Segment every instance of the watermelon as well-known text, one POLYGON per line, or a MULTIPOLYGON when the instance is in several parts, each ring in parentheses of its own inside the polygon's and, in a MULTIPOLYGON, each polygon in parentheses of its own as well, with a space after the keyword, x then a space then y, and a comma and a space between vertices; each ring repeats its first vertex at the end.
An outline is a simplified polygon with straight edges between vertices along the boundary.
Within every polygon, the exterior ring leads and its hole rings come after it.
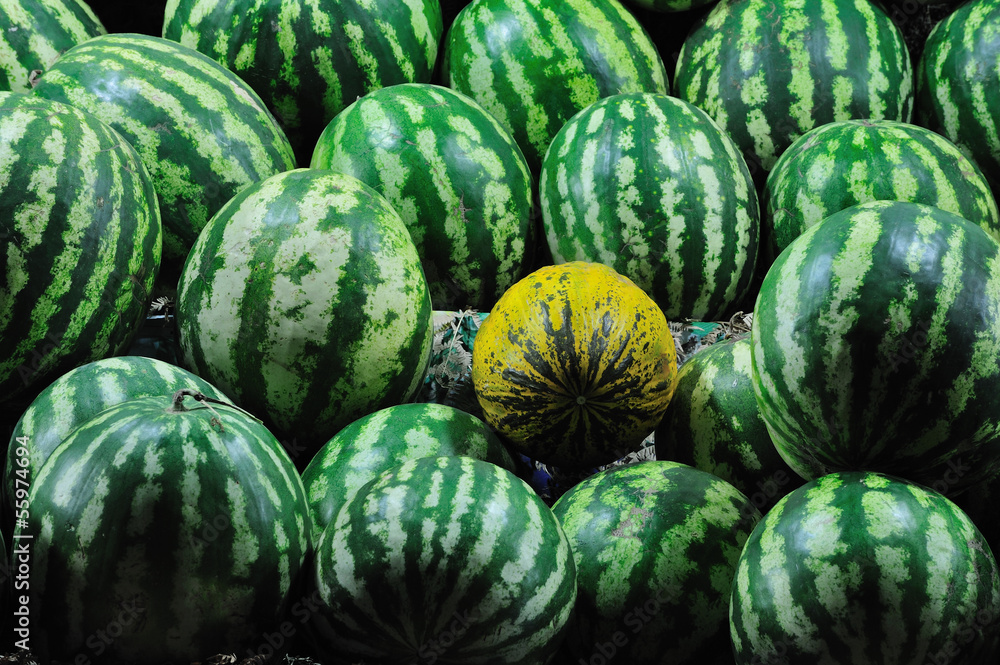
POLYGON ((648 461, 606 470, 587 478, 565 493, 552 508, 571 544, 578 577, 577 601, 563 650, 576 662, 592 663, 596 657, 639 665, 664 663, 728 665, 733 661, 728 635, 728 613, 730 589, 741 549, 761 516, 744 494, 718 477, 682 464, 666 461, 648 461))
POLYGON ((1000 67, 996 64, 1000 56, 1000 3, 996 0, 971 0, 958 7, 936 26, 928 37, 916 69, 916 118, 918 123, 946 136, 977 162, 989 182, 996 197, 1000 199, 1000 67))
POLYGON ((518 143, 533 173, 537 174, 550 141, 569 118, 603 97, 618 93, 635 92, 666 93, 666 69, 650 38, 635 18, 616 0, 474 0, 458 14, 447 34, 441 74, 447 86, 471 97, 500 121, 518 143))
POLYGON ((721 0, 690 32, 680 51, 673 82, 674 95, 704 109, 729 133, 743 152, 756 182, 761 186, 776 160, 797 137, 822 124, 855 118, 884 119, 910 122, 913 105, 913 70, 902 35, 882 8, 866 0, 845 3, 839 0, 721 0))
POLYGON ((481 420, 470 414, 448 405, 429 403, 408 403, 388 407, 358 419, 342 429, 323 446, 301 473, 310 509, 316 539, 358 490, 381 473, 412 459, 429 456, 462 455, 485 460, 514 472, 514 460, 495 433, 481 420))
POLYGON ((874 201, 844 209, 810 228, 787 247, 765 276, 754 312, 752 339, 753 384, 762 416, 781 455, 806 480, 835 471, 868 470, 897 475, 932 487, 943 479, 954 492, 982 481, 1000 471, 1000 244, 977 225, 942 209, 910 202, 874 201))
POLYGON ((80 0, 1 0, 0 5, 0 90, 26 93, 31 91, 32 80, 63 52, 75 45, 107 32, 105 28, 88 4, 80 0))
POLYGON ((322 606, 314 621, 320 660, 342 662, 436 662, 544 665, 561 642, 577 595, 576 568, 567 538, 550 508, 520 479, 495 464, 463 456, 437 456, 414 459, 384 473, 364 486, 343 506, 317 543, 314 581, 322 606))
POLYGON ((360 179, 386 197, 403 218, 418 249, 435 310, 474 309, 488 311, 498 299, 522 275, 534 238, 532 178, 525 160, 508 132, 472 99, 445 87, 415 83, 390 86, 367 94, 337 115, 323 131, 312 155, 310 167, 333 169, 360 179))
POLYGON ((243 187, 294 167, 294 156, 288 140, 259 97, 244 82, 216 62, 194 50, 157 37, 135 34, 109 34, 92 39, 65 52, 38 80, 34 88, 35 96, 71 104, 94 114, 121 133, 137 150, 155 182, 164 226, 164 258, 178 269, 198 234, 210 217, 243 187))
POLYGON ((757 403, 753 382, 750 339, 746 334, 719 341, 695 353, 679 368, 677 388, 660 424, 656 428, 654 438, 657 460, 669 460, 687 464, 725 480, 745 494, 756 508, 764 513, 789 491, 803 482, 781 457, 771 439, 757 403))
POLYGON ((675 344, 663 313, 649 297, 630 280, 601 263, 571 262, 537 269, 506 292, 479 328, 472 351, 471 379, 485 421, 507 440, 514 450, 534 460, 569 470, 587 469, 615 461, 636 450, 660 421, 675 389, 677 369, 675 344))
POLYGON ((746 295, 754 272, 760 223, 758 202, 750 174, 735 144, 705 112, 686 102, 660 94, 632 93, 607 96, 572 117, 553 138, 543 161, 540 179, 540 208, 549 247, 555 262, 586 261, 607 264, 645 290, 669 319, 712 320, 732 316, 731 307, 746 295))
POLYGON ((1000 578, 996 562, 980 532, 956 505, 932 489, 891 476, 861 471, 833 473, 814 480, 786 495, 757 525, 741 553, 731 595, 730 626, 736 665, 767 663, 824 663, 850 665, 900 665, 907 663, 963 665, 988 664, 985 653, 1000 632, 1000 578))
POLYGON ((82 364, 126 351, 145 317, 160 264, 163 232, 153 181, 136 153, 120 134, 94 116, 69 106, 19 93, 0 92, 0 347, 0 404, 22 395, 33 395, 58 376, 82 364))
POLYGON ((233 652, 256 646, 263 635, 279 626, 300 581, 312 531, 301 480, 282 446, 258 421, 226 404, 199 403, 184 389, 176 394, 121 402, 81 425, 57 448, 30 483, 30 519, 20 522, 14 536, 19 547, 30 550, 30 572, 25 590, 31 619, 31 645, 42 662, 59 661, 145 664, 199 661, 212 654, 233 652))
POLYGON ((762 230, 764 263, 768 265, 800 233, 833 213, 856 204, 876 200, 901 200, 927 204, 952 212, 983 227, 991 235, 1000 241, 1000 213, 995 199, 980 169, 949 140, 922 127, 893 121, 850 120, 826 124, 811 130, 795 141, 781 156, 768 176, 762 200, 762 230))
POLYGON ((277 437, 299 450, 295 462, 302 469, 324 443, 348 423, 379 409, 410 400, 420 386, 431 353, 431 302, 416 248, 401 218, 379 193, 351 176, 320 169, 295 169, 247 187, 226 204, 203 229, 181 272, 177 300, 178 335, 185 366, 217 387, 268 424, 277 437))
POLYGON ((16 488, 25 486, 18 478, 35 477, 47 458, 76 428, 105 410, 122 402, 149 396, 169 396, 183 388, 195 390, 217 400, 229 401, 225 395, 203 380, 183 369, 159 360, 136 356, 121 356, 93 361, 63 374, 40 393, 23 413, 15 425, 6 454, 6 463, 2 488, 7 504, 11 507, 16 488), (28 441, 28 445, 20 446, 30 453, 23 462, 15 456, 17 440, 28 441))
POLYGON ((315 142, 329 121, 356 99, 382 87, 411 82, 430 82, 436 62, 443 28, 440 0, 408 0, 404 2, 372 2, 368 0, 321 0, 305 4, 297 0, 248 0, 206 3, 196 0, 167 0, 162 35, 208 55, 242 78, 257 92, 277 118, 295 147, 299 166, 308 165, 315 142))

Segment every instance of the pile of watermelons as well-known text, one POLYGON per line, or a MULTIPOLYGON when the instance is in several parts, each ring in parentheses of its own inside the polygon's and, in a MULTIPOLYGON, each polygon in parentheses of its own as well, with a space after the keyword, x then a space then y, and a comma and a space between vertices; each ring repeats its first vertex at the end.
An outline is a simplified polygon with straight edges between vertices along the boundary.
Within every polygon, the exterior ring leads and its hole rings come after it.
POLYGON ((200 663, 417 664, 998 665, 1000 650, 1000 250, 1000 0, 169 0, 165 3, 0 0, 0 441, 5 442, 0 508, 0 662, 139 665, 200 663))

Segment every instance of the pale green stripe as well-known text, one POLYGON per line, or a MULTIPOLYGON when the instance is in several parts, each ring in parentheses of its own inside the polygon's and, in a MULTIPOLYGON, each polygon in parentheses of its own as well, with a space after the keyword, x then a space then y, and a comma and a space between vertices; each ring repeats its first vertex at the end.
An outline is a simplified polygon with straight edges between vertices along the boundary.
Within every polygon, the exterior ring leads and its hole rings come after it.
MULTIPOLYGON (((729 239, 726 232, 725 225, 730 222, 727 203, 722 184, 719 180, 716 166, 709 161, 712 158, 702 155, 707 160, 697 167, 698 178, 702 185, 704 213, 703 220, 703 232, 706 237, 706 244, 703 256, 701 294, 696 300, 692 307, 695 316, 700 317, 710 310, 712 297, 718 290, 715 278, 722 273, 722 262, 725 255, 729 239)), ((725 291, 728 297, 734 295, 736 280, 743 272, 735 269, 730 275, 729 283, 725 291)), ((700 133, 694 136, 696 143, 698 136, 705 137, 700 133)))
MULTIPOLYGON (((806 14, 806 0, 787 0, 782 4, 781 31, 778 40, 782 50, 786 52, 791 72, 788 91, 791 102, 788 113, 796 124, 796 128, 783 132, 791 139, 812 128, 815 124, 812 116, 814 108, 813 94, 817 84, 810 70, 811 56, 803 35, 810 34, 812 29, 810 16, 806 14)), ((761 157, 773 164, 776 154, 761 153, 761 157)), ((835 33, 839 26, 828 30, 835 33)))
POLYGON ((99 26, 97 33, 103 34, 101 23, 98 17, 86 2, 79 0, 69 0, 65 2, 54 2, 49 5, 60 26, 66 35, 73 39, 74 43, 80 43, 93 36, 87 26, 77 15, 81 11, 95 26, 99 26))
POLYGON ((30 71, 22 64, 20 54, 0 33, 0 70, 4 71, 8 80, 9 89, 14 92, 29 92, 30 87, 29 82, 30 71))
MULTIPOLYGON (((604 148, 600 139, 600 132, 605 120, 606 105, 597 105, 589 117, 584 134, 589 137, 584 141, 579 166, 577 172, 583 196, 579 206, 583 215, 583 223, 592 236, 594 261, 611 266, 617 258, 619 247, 609 247, 606 241, 610 240, 601 217, 602 202, 597 195, 604 187, 595 181, 595 164, 600 153, 604 148)), ((574 167, 568 165, 566 169, 570 170, 574 167)))
MULTIPOLYGON (((960 135, 959 126, 961 111, 955 100, 955 91, 952 85, 930 85, 931 91, 934 95, 936 104, 940 110, 940 118, 945 134, 950 137, 956 137, 960 135)), ((951 39, 943 38, 935 43, 936 48, 932 51, 933 61, 929 78, 932 81, 950 81, 950 73, 944 74, 953 56, 951 39)), ((937 25, 929 37, 927 42, 939 32, 946 36, 951 28, 951 24, 954 19, 954 14, 937 25)), ((973 34, 970 30, 969 35, 973 34)))
MULTIPOLYGON (((475 31, 475 25, 481 20, 488 20, 489 13, 486 8, 471 5, 470 9, 481 15, 456 23, 453 29, 460 30, 460 34, 450 39, 460 44, 464 42, 469 46, 465 56, 465 68, 468 73, 468 83, 470 95, 489 113, 498 120, 509 133, 513 134, 514 130, 508 108, 498 97, 496 82, 492 69, 494 56, 487 52, 486 46, 475 31)), ((454 87, 456 81, 452 80, 448 84, 454 87)))
POLYGON ((302 4, 297 1, 282 0, 277 18, 277 45, 282 55, 280 68, 278 74, 281 80, 287 83, 293 90, 297 90, 301 84, 296 70, 295 60, 298 50, 298 44, 296 36, 296 23, 300 17, 302 4))
MULTIPOLYGON (((426 0, 402 0, 409 10, 410 20, 409 31, 425 49, 424 56, 427 63, 434 63, 438 56, 439 39, 431 25, 425 12, 428 6, 426 0)), ((400 53, 396 60, 397 63, 406 64, 412 72, 412 66, 409 61, 409 57, 400 53)), ((413 80, 414 74, 410 72, 407 76, 407 80, 413 80)))
MULTIPOLYGON (((0 331, 5 330, 10 324, 15 302, 19 293, 26 287, 29 273, 26 258, 42 241, 42 233, 26 233, 20 243, 4 243, 7 262, 6 283, 5 288, 0 290, 0 331)), ((6 192, 10 186, 10 178, 15 166, 23 158, 18 152, 8 147, 21 141, 34 123, 38 114, 20 110, 0 114, 0 135, 3 139, 2 145, 9 149, 0 150, 0 192, 6 192)))
MULTIPOLYGON (((452 277, 468 288, 470 293, 478 293, 482 287, 482 279, 473 277, 471 271, 480 269, 478 260, 471 257, 468 234, 470 222, 465 218, 464 192, 456 191, 450 176, 450 164, 446 162, 438 148, 438 142, 442 140, 439 131, 436 127, 423 127, 417 129, 414 137, 417 149, 427 166, 426 171, 438 199, 445 208, 438 213, 444 216, 444 230, 449 240, 450 258, 454 265, 452 277)), ((471 128, 471 123, 449 122, 453 131, 452 140, 459 141, 463 129, 467 131, 471 128)))
POLYGON ((769 421, 781 422, 780 437, 798 436, 789 431, 790 422, 787 414, 791 405, 779 398, 785 391, 778 389, 771 377, 772 372, 781 376, 785 386, 795 387, 799 392, 796 400, 809 422, 820 423, 825 422, 823 407, 828 403, 805 381, 807 350, 798 339, 796 323, 801 315, 799 311, 799 276, 807 256, 809 247, 807 242, 798 242, 790 246, 780 270, 776 275, 775 310, 770 318, 775 322, 773 333, 758 332, 758 326, 753 327, 755 365, 763 363, 770 368, 758 374, 758 379, 765 395, 769 395, 777 402, 769 410, 769 421), (764 334, 769 337, 767 348, 781 349, 782 367, 774 367, 775 359, 768 359, 762 343, 764 334))
MULTIPOLYGON (((302 201, 297 222, 289 237, 280 243, 272 261, 274 271, 270 277, 271 296, 267 304, 266 329, 262 331, 264 352, 262 374, 265 384, 264 400, 289 423, 297 420, 311 385, 308 377, 312 376, 319 359, 308 349, 326 345, 334 305, 339 299, 339 283, 350 261, 353 240, 348 229, 336 228, 320 233, 315 224, 326 217, 323 199, 318 196, 302 201), (297 265, 304 258, 317 267, 300 279, 293 279, 284 269, 297 265)), ((258 217, 241 215, 231 224, 260 236, 264 231, 256 222, 258 217)), ((234 302, 227 312, 215 316, 202 310, 216 321, 223 316, 233 316, 238 326, 240 305, 234 302)), ((238 356, 246 351, 231 346, 230 353, 238 356)), ((216 288, 223 286, 222 280, 217 278, 216 288)), ((266 214, 267 204, 259 212, 266 214)))
MULTIPOLYGON (((386 41, 393 55, 392 63, 400 68, 400 72, 404 81, 414 81, 416 77, 415 67, 409 55, 402 47, 394 25, 389 22, 380 20, 376 22, 381 35, 386 41)), ((380 87, 385 82, 390 80, 390 76, 381 76, 372 83, 373 89, 380 87)), ((428 61, 434 63, 434 57, 428 61)))
MULTIPOLYGON (((854 5, 864 21, 866 34, 866 46, 865 51, 868 55, 868 76, 869 117, 875 119, 887 118, 886 99, 890 84, 889 80, 885 72, 886 68, 891 68, 894 63, 884 63, 881 58, 880 49, 882 45, 879 28, 896 30, 894 26, 886 20, 879 21, 871 4, 865 0, 856 0, 854 5)), ((901 101, 908 84, 904 83, 899 92, 901 101)))
POLYGON ((793 568, 786 554, 788 549, 784 537, 768 527, 761 533, 759 546, 761 550, 760 567, 758 573, 768 580, 767 588, 770 592, 775 622, 788 637, 790 642, 799 649, 808 652, 817 652, 823 647, 820 628, 810 621, 807 612, 795 599, 795 595, 800 589, 793 589, 789 571, 793 568))
POLYGON ((821 18, 822 24, 829 27, 823 33, 827 41, 826 57, 829 64, 834 70, 847 70, 849 65, 848 56, 850 46, 847 34, 844 30, 839 29, 842 24, 838 3, 826 1, 821 3, 821 18))
MULTIPOLYGON (((379 179, 379 191, 391 203, 411 231, 411 236, 418 248, 423 248, 423 234, 425 227, 419 220, 417 206, 414 198, 403 193, 411 178, 411 168, 407 164, 402 151, 384 149, 376 146, 371 153, 379 179)), ((379 100, 362 98, 353 112, 359 114, 361 119, 352 121, 352 115, 346 116, 344 122, 338 124, 337 132, 333 138, 334 148, 333 160, 338 164, 344 159, 349 164, 351 160, 348 149, 339 147, 344 136, 339 127, 347 128, 350 124, 360 123, 371 130, 372 134, 368 139, 371 144, 379 145, 383 136, 387 144, 393 145, 402 131, 391 119, 392 114, 387 112, 379 100)), ((406 101, 404 108, 409 113, 415 112, 410 108, 418 106, 406 101)))
POLYGON ((842 417, 852 412, 853 396, 851 385, 856 369, 852 364, 852 347, 847 337, 857 324, 860 315, 857 306, 859 291, 874 264, 873 251, 882 235, 882 227, 875 212, 865 211, 853 215, 849 235, 843 247, 833 259, 831 270, 831 290, 824 309, 820 314, 816 323, 820 335, 828 341, 823 345, 824 373, 828 388, 826 392, 834 397, 833 411, 842 417))

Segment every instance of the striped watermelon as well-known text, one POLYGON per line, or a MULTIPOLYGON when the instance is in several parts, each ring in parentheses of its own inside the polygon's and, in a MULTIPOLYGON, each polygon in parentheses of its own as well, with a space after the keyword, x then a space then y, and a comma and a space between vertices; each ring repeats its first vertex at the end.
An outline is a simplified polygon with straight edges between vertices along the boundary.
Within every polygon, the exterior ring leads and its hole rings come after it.
POLYGON ((416 83, 391 86, 368 94, 337 115, 320 136, 309 166, 330 169, 352 175, 379 191, 399 212, 418 248, 435 310, 474 309, 488 311, 507 288, 520 278, 534 238, 532 179, 523 156, 505 128, 470 98, 444 87, 416 83))
POLYGON ((26 93, 31 91, 31 83, 37 74, 43 72, 61 53, 75 45, 107 32, 100 20, 83 0, 0 0, 0 90, 26 93))
POLYGON ((0 92, 0 347, 0 404, 21 394, 32 395, 60 375, 86 362, 125 352, 144 319, 161 259, 162 226, 152 181, 135 151, 117 132, 96 117, 68 106, 18 93, 0 92))
POLYGON ((494 432, 475 416, 450 406, 432 403, 410 403, 391 406, 358 419, 342 429, 321 448, 302 472, 302 478, 310 508, 316 540, 340 510, 360 488, 383 472, 410 460, 422 457, 446 455, 463 455, 491 462, 513 472, 515 468, 514 460, 494 432))
POLYGON ((150 397, 122 402, 81 425, 54 452, 30 485, 30 519, 15 532, 16 542, 30 549, 29 604, 32 646, 42 663, 51 661, 150 664, 199 661, 211 654, 236 652, 257 646, 263 634, 278 628, 301 575, 310 543, 311 526, 301 481, 280 443, 257 421, 228 405, 199 405, 179 390, 176 396, 150 397))
POLYGON ((94 114, 121 133, 136 148, 153 179, 159 199, 164 227, 164 258, 179 266, 208 219, 244 186, 294 167, 294 157, 288 140, 256 94, 231 72, 198 52, 161 38, 136 34, 109 34, 92 39, 65 52, 38 80, 33 93, 39 97, 68 103, 94 114))
POLYGON ((245 188, 211 219, 195 243, 180 277, 177 305, 178 334, 185 365, 232 397, 239 404, 267 422, 275 434, 304 453, 294 461, 302 468, 328 439, 347 424, 378 409, 409 400, 419 387, 430 358, 432 310, 428 291, 414 243, 400 217, 377 192, 351 176, 315 169, 298 169, 277 175, 245 188))
POLYGON ((541 462, 569 470, 587 469, 612 462, 636 450, 661 419, 676 386, 676 348, 664 315, 654 302, 632 282, 603 264, 572 262, 538 269, 508 289, 478 330, 472 352, 471 379, 485 421, 505 437, 516 451, 541 462))
POLYGON ((671 461, 648 461, 603 471, 582 481, 561 497, 552 508, 569 539, 577 568, 578 594, 564 649, 574 662, 592 663, 596 657, 637 665, 650 664, 727 664, 733 662, 728 633, 728 613, 730 590, 740 552, 761 514, 741 492, 714 475, 671 461))
POLYGON ((768 177, 762 199, 762 230, 764 262, 768 264, 800 233, 833 213, 856 204, 876 200, 895 200, 922 203, 946 210, 978 224, 1000 241, 1000 213, 990 188, 977 166, 947 139, 926 129, 910 124, 891 121, 851 120, 826 124, 811 130, 794 142, 779 158, 768 177))
POLYGON ((675 95, 706 110, 742 149, 756 181, 761 184, 779 156, 797 137, 822 124, 855 118, 886 119, 909 122, 913 104, 913 71, 902 33, 880 7, 866 0, 720 0, 684 41, 677 63, 673 85, 675 95))
POLYGON ((298 0, 248 0, 206 3, 199 0, 167 0, 162 35, 206 54, 239 75, 261 96, 293 142, 300 166, 307 166, 314 143, 329 121, 358 98, 381 87, 410 82, 429 82, 436 63, 443 27, 440 0, 413 0, 387 2, 366 0, 320 0, 305 4, 298 0))
POLYGON ((877 201, 846 208, 807 230, 782 253, 764 278, 754 313, 752 360, 755 390, 762 415, 781 454, 795 471, 807 479, 842 470, 873 470, 900 476, 929 486, 957 474, 953 489, 970 486, 1000 471, 1000 244, 975 224, 940 209, 916 203, 877 201))
POLYGON ((149 396, 168 396, 183 388, 195 390, 217 400, 230 401, 209 383, 183 369, 159 360, 135 355, 102 359, 85 364, 62 375, 42 391, 22 414, 16 424, 7 449, 2 489, 7 502, 11 507, 16 488, 24 484, 16 482, 18 477, 35 477, 46 459, 77 427, 109 408, 122 402, 149 396), (15 453, 17 439, 27 439, 31 445, 26 447, 30 454, 24 462, 19 461, 15 453))
POLYGON ((636 92, 666 93, 666 69, 648 34, 617 0, 474 0, 459 13, 448 32, 442 65, 442 76, 448 86, 473 98, 497 119, 512 134, 524 154, 533 173, 537 174, 550 140, 573 115, 603 97, 617 93, 636 92))
POLYGON ((577 595, 576 569, 567 538, 550 508, 520 479, 498 466, 468 457, 440 456, 411 460, 369 482, 343 507, 318 541, 314 581, 323 607, 315 619, 321 660, 392 663, 475 663, 544 665, 560 643, 577 595))
POLYGON ((990 183, 995 196, 1000 200, 1000 67, 996 64, 1000 56, 1000 0, 972 0, 961 5, 935 27, 928 37, 916 69, 917 106, 916 116, 919 123, 948 137, 976 161, 990 183))
POLYGON ((661 94, 633 93, 606 96, 570 119, 554 137, 543 161, 540 179, 540 205, 549 247, 555 261, 591 261, 611 266, 647 292, 668 319, 712 320, 733 315, 729 309, 747 293, 754 272, 760 223, 758 201, 748 169, 735 144, 704 111, 684 101, 661 94))
POLYGON ((758 524, 741 553, 731 596, 730 626, 736 665, 771 663, 824 663, 850 665, 897 665, 910 664, 987 665, 985 652, 1000 630, 1000 579, 996 562, 981 534, 958 507, 937 493, 919 485, 878 473, 846 472, 823 476, 786 495, 758 524))
POLYGON ((785 494, 803 481, 781 457, 771 439, 757 403, 753 385, 750 338, 746 335, 719 341, 691 356, 679 369, 677 388, 661 422, 655 430, 656 459, 680 462, 713 474, 730 483, 746 495, 758 510, 765 512, 785 494))

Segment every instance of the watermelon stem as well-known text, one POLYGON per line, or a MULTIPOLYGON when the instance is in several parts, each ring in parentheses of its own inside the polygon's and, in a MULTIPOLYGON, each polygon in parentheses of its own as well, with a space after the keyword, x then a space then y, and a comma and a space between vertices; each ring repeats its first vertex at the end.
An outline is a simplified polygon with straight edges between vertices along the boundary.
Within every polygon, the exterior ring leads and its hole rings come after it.
POLYGON ((215 416, 212 420, 213 425, 217 424, 220 431, 224 431, 219 414, 211 405, 216 404, 232 408, 237 410, 259 423, 263 423, 261 420, 249 412, 233 404, 220 400, 209 397, 199 391, 188 389, 180 389, 174 393, 170 412, 185 412, 190 410, 183 405, 183 401, 185 397, 191 397, 197 401, 205 405, 215 416))

